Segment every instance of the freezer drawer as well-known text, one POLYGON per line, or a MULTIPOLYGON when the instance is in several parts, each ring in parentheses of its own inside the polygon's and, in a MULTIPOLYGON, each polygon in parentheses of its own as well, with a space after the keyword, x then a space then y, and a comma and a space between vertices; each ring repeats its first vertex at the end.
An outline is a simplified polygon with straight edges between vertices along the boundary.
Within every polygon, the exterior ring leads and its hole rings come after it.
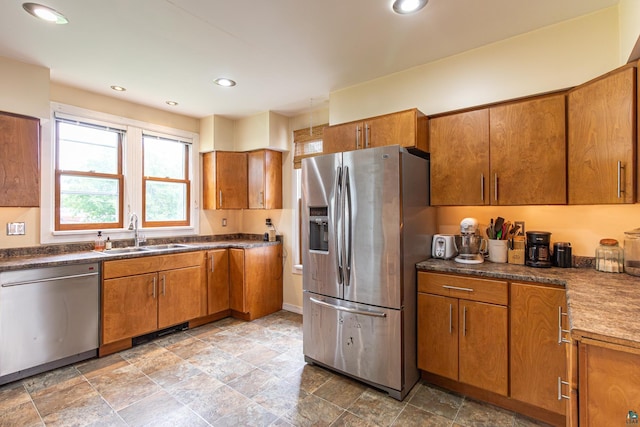
POLYGON ((330 298, 304 291, 303 312, 303 344, 305 357, 328 367, 332 368, 386 390, 395 397, 403 390, 402 339, 402 311, 387 309, 330 298))

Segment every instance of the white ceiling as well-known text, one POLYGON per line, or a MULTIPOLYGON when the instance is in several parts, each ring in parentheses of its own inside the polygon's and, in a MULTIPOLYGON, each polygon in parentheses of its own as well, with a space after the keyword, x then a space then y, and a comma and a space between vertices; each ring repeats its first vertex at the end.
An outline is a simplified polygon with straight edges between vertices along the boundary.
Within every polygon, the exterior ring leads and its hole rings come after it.
POLYGON ((269 110, 291 116, 327 103, 330 92, 618 4, 617 0, 430 0, 425 9, 413 16, 401 16, 391 13, 390 0, 37 0, 64 14, 70 22, 66 25, 54 25, 37 20, 23 10, 21 0, 1 0, 0 56, 50 68, 51 81, 199 118, 215 114, 235 119, 269 110), (238 81, 235 88, 220 88, 211 82, 222 75, 238 81), (127 92, 117 93, 110 89, 111 84, 126 87, 127 92), (169 107, 166 100, 178 101, 179 106, 169 107))

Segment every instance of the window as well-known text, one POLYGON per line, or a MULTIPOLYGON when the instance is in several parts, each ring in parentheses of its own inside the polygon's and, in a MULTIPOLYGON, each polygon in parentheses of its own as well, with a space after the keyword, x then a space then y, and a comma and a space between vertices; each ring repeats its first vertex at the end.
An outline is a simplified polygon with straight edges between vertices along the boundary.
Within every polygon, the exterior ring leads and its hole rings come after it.
POLYGON ((180 141, 143 134, 143 196, 144 200, 143 227, 178 225, 188 225, 190 184, 189 175, 189 161, 190 145, 180 141))
POLYGON ((128 229, 128 220, 134 212, 140 219, 140 230, 148 239, 199 234, 199 184, 199 150, 197 133, 53 102, 51 120, 42 126, 41 186, 42 192, 40 239, 41 244, 93 241, 98 230, 113 241, 133 238, 133 232, 128 229))
POLYGON ((292 180, 293 186, 293 198, 296 204, 295 213, 295 217, 293 223, 294 246, 295 256, 293 261, 294 267, 294 271, 300 273, 302 266, 302 249, 301 245, 302 235, 301 221, 302 207, 301 199, 302 193, 301 168, 302 158, 321 155, 323 150, 323 131, 327 124, 325 124, 293 131, 294 149, 294 157, 293 161, 294 165, 292 180))
POLYGON ((122 227, 122 190, 123 186, 122 163, 122 143, 124 134, 122 130, 80 122, 75 122, 58 118, 55 122, 56 130, 55 225, 56 230, 108 229, 122 227))

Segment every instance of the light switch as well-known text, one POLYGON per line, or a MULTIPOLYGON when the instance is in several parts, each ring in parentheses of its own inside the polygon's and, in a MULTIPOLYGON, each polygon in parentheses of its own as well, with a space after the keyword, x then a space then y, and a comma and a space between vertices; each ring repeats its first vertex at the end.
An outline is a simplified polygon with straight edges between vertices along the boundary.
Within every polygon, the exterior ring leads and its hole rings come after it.
POLYGON ((11 223, 7 223, 7 235, 25 235, 25 223, 23 222, 13 222, 11 223))

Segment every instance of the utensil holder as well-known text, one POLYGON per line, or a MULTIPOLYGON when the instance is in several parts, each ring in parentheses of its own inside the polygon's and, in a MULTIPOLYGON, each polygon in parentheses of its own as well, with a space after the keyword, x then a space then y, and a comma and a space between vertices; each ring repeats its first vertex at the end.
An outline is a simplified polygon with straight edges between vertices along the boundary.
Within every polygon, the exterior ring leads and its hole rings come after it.
POLYGON ((508 251, 508 258, 507 262, 511 264, 515 264, 524 265, 525 261, 525 236, 516 236, 509 240, 508 251))

